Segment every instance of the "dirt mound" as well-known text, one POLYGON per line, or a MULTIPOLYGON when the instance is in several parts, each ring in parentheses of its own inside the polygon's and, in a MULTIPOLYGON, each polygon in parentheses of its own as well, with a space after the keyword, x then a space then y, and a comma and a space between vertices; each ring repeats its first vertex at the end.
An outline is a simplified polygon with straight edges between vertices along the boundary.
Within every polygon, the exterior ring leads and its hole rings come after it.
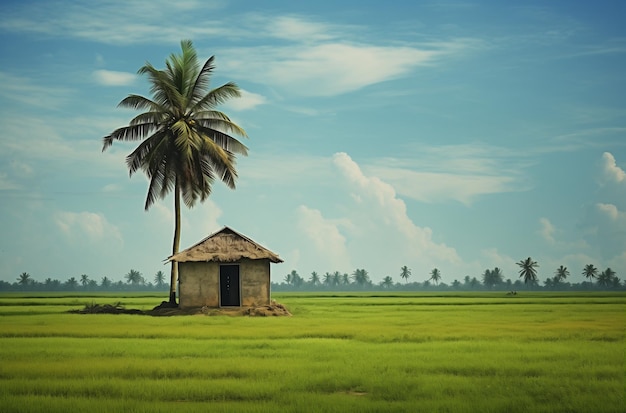
POLYGON ((255 307, 251 307, 244 310, 244 315, 253 316, 291 316, 291 314, 286 307, 278 303, 274 302, 270 305, 255 307))
POLYGON ((108 304, 102 305, 93 303, 85 305, 84 309, 78 310, 70 310, 69 313, 86 314, 132 314, 156 316, 206 315, 213 316, 219 315, 238 316, 290 316, 292 315, 285 306, 274 301, 269 305, 249 307, 211 308, 207 307, 184 309, 179 308, 176 304, 172 304, 164 300, 163 302, 151 310, 145 311, 137 309, 127 309, 119 302, 112 305, 108 304))
POLYGON ((127 309, 119 302, 112 305, 108 304, 102 305, 93 303, 85 305, 85 307, 81 310, 70 310, 69 313, 90 314, 144 314, 144 312, 140 310, 136 309, 127 309))

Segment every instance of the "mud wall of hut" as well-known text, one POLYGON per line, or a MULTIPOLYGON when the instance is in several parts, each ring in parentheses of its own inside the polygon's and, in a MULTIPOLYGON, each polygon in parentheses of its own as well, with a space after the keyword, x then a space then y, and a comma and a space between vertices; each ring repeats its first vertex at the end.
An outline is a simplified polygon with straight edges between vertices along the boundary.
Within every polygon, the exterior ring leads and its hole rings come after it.
MULTIPOLYGON (((179 304, 180 308, 214 307, 220 307, 220 263, 212 262, 180 262, 179 267, 179 304)), ((244 259, 240 261, 226 264, 239 264, 241 302, 242 306, 268 305, 270 301, 270 261, 266 259, 257 260, 244 259)))

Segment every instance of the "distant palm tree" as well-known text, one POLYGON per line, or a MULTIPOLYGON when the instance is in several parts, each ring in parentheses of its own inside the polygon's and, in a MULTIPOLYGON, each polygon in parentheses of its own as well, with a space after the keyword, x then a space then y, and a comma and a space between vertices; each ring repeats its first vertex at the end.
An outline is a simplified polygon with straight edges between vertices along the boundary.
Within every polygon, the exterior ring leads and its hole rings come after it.
POLYGON ((328 272, 326 272, 323 277, 323 284, 329 286, 332 284, 332 274, 331 274, 328 272))
POLYGON ((598 281, 597 282, 599 286, 604 287, 609 287, 613 284, 613 280, 616 274, 611 268, 607 268, 606 270, 601 273, 598 277, 598 281))
POLYGON ((156 286, 160 288, 161 287, 165 284, 165 274, 160 270, 155 274, 154 279, 156 286))
POLYGON ((440 271, 436 268, 435 268, 431 271, 430 275, 432 276, 428 279, 431 280, 437 285, 438 285, 440 278, 441 280, 441 276, 440 271))
POLYGON ((84 274, 82 274, 81 277, 80 282, 83 287, 85 287, 87 286, 89 282, 89 278, 88 275, 84 274))
POLYGON ((349 285, 350 283, 350 277, 348 273, 344 273, 342 276, 342 284, 345 285, 349 285))
POLYGON ((332 284, 336 286, 341 284, 342 278, 341 274, 339 271, 335 271, 333 274, 332 279, 332 284))
POLYGON ((284 282, 289 285, 292 283, 292 275, 293 274, 289 273, 284 277, 284 282))
POLYGON ((317 272, 313 271, 310 276, 309 281, 313 286, 315 286, 320 284, 320 278, 317 272))
MULTIPOLYGON (((247 137, 246 132, 226 115, 216 109, 222 103, 241 94, 237 85, 230 82, 209 91, 210 77, 214 68, 214 56, 210 57, 201 67, 191 40, 182 40, 180 55, 172 54, 166 61, 166 68, 160 71, 147 62, 137 73, 147 76, 151 85, 152 99, 132 94, 121 101, 118 106, 144 111, 131 120, 129 126, 119 128, 103 138, 103 151, 112 145, 115 140, 132 141, 141 141, 137 148, 125 159, 131 175, 142 169, 150 180, 145 206, 146 211, 157 201, 173 191, 174 199, 174 237, 172 255, 179 252, 181 222, 180 205, 181 195, 185 205, 192 208, 198 200, 202 202, 210 196, 212 184, 217 177, 233 190, 237 176, 235 154, 247 155, 247 148, 232 135, 247 137)), ((176 290, 178 275, 178 264, 172 260, 169 303, 176 304, 176 290)))
POLYGON ((592 280, 592 279, 597 277, 598 271, 598 269, 592 264, 587 264, 584 268, 582 273, 588 280, 592 280))
POLYGON ((492 270, 488 269, 484 272, 482 276, 483 280, 483 284, 486 288, 491 289, 503 283, 503 276, 501 271, 497 266, 492 270))
POLYGON ((524 279, 525 284, 535 284, 537 280, 537 272, 536 268, 539 266, 538 263, 532 260, 530 256, 528 258, 517 263, 521 268, 519 272, 520 274, 520 278, 524 279))
POLYGON ((613 276, 611 284, 611 287, 615 289, 619 289, 621 286, 621 281, 617 276, 613 276))
POLYGON ((369 283, 369 277, 368 272, 364 269, 357 269, 353 272, 352 277, 355 283, 360 286, 363 286, 369 283))
POLYGON ((111 283, 110 279, 106 276, 104 276, 101 280, 101 287, 104 289, 108 288, 111 284, 111 283))
POLYGON ((388 276, 386 276, 381 283, 381 287, 382 286, 385 288, 390 288, 393 286, 393 282, 392 277, 388 276))
POLYGON ((17 279, 19 284, 23 286, 25 286, 31 284, 32 280, 30 274, 25 272, 22 272, 17 279))
POLYGON ((561 282, 565 280, 570 274, 570 272, 566 269, 568 268, 561 265, 555 272, 555 274, 557 282, 561 282))
POLYGON ((125 276, 126 279, 129 284, 136 285, 140 284, 144 282, 144 280, 140 272, 136 270, 132 269, 125 276))
POLYGON ((402 267, 401 266, 401 270, 400 277, 404 279, 406 284, 407 282, 408 284, 408 279, 411 275, 411 271, 406 265, 402 267))
POLYGON ((74 278, 76 277, 72 277, 68 279, 65 284, 66 284, 67 288, 71 290, 75 289, 78 284, 78 281, 74 278))

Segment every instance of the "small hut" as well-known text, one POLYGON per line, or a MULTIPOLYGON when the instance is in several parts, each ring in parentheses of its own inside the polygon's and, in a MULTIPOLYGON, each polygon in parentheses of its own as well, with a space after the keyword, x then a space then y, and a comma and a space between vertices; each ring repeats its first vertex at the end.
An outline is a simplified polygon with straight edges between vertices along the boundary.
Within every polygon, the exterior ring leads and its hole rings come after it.
POLYGON ((281 263, 279 256, 247 237, 226 226, 224 228, 210 235, 196 244, 168 258, 168 261, 178 262, 179 282, 179 308, 211 307, 257 306, 270 304, 270 263, 281 263))

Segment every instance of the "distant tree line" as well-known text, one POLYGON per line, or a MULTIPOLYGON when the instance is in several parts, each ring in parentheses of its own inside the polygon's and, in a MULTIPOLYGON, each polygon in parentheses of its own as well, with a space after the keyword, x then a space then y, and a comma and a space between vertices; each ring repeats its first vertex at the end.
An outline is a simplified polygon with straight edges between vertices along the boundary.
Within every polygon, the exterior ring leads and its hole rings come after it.
MULTIPOLYGON (((486 269, 479 278, 466 275, 461 280, 455 279, 450 283, 441 282, 442 275, 438 267, 431 270, 424 281, 408 281, 412 276, 411 269, 406 265, 401 267, 398 276, 404 282, 397 282, 389 275, 383 277, 382 281, 374 283, 366 269, 357 268, 350 274, 337 271, 320 274, 314 271, 305 279, 295 269, 288 273, 280 283, 271 282, 272 291, 452 291, 578 291, 601 290, 626 290, 626 284, 621 281, 614 270, 608 268, 601 272, 591 263, 584 267, 582 273, 586 280, 580 283, 571 283, 567 281, 571 271, 562 265, 554 271, 554 275, 545 279, 540 286, 537 269, 540 265, 530 257, 515 263, 520 267, 518 279, 505 279, 501 268, 486 269)), ((99 282, 84 274, 78 277, 71 277, 63 282, 57 279, 48 278, 42 282, 34 280, 31 275, 25 272, 19 275, 14 283, 0 281, 0 291, 167 291, 169 287, 164 272, 158 271, 153 278, 153 282, 148 282, 139 271, 132 269, 124 276, 125 281, 114 281, 107 277, 102 277, 99 282)))
POLYGON ((166 282, 166 276, 162 271, 158 271, 153 278, 153 282, 147 282, 142 273, 132 268, 124 277, 124 281, 121 280, 115 281, 106 276, 102 277, 99 281, 90 278, 87 274, 83 274, 78 277, 73 276, 64 281, 47 277, 43 282, 33 279, 29 273, 25 272, 21 273, 13 283, 0 280, 0 291, 167 291, 170 285, 166 282))
POLYGON ((540 286, 537 272, 538 264, 529 257, 516 263, 520 267, 518 279, 505 279, 501 268, 486 269, 478 278, 467 275, 460 280, 456 279, 450 283, 441 282, 442 276, 440 269, 434 268, 427 274, 426 280, 409 282, 413 272, 406 266, 402 266, 398 275, 404 282, 397 282, 389 275, 383 277, 382 281, 375 283, 371 281, 368 271, 364 269, 357 269, 350 274, 337 271, 320 274, 314 271, 306 279, 293 270, 285 276, 283 281, 279 283, 273 282, 271 286, 273 291, 378 291, 382 290, 395 291, 521 291, 529 290, 538 291, 578 291, 601 290, 626 290, 626 284, 619 279, 615 271, 609 268, 601 272, 591 264, 585 266, 582 272, 586 280, 579 283, 573 283, 566 281, 570 274, 569 270, 562 265, 554 271, 554 275, 545 279, 540 286))

